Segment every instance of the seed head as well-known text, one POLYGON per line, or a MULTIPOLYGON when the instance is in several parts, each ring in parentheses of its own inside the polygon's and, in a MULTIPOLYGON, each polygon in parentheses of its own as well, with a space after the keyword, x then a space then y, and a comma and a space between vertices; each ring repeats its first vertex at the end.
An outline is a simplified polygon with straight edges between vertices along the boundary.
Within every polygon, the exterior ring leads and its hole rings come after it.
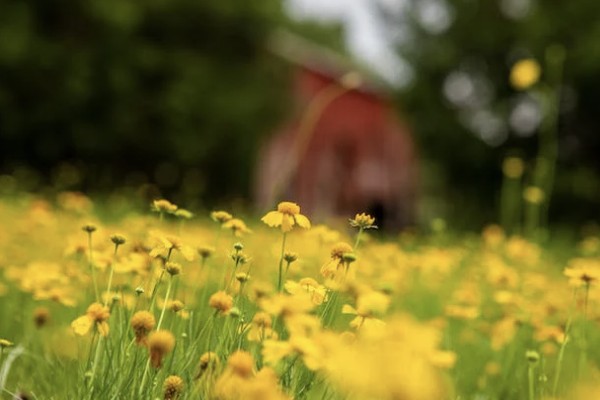
POLYGON ((294 252, 285 252, 284 256, 284 260, 289 264, 290 264, 294 262, 298 259, 298 254, 294 252))
POLYGON ((113 243, 117 246, 122 245, 126 242, 126 238, 122 235, 118 234, 113 234, 110 238, 113 243))
POLYGON ((178 263, 172 262, 168 262, 165 264, 165 268, 168 273, 172 276, 174 276, 180 274, 182 269, 181 265, 178 263))
POLYGON ((175 375, 171 375, 166 378, 163 384, 164 400, 176 400, 183 391, 184 387, 184 382, 180 377, 175 375))
POLYGON ((173 300, 170 304, 169 306, 170 310, 176 313, 184 309, 185 307, 184 303, 182 301, 178 300, 173 300))
POLYGON ((137 311, 132 317, 131 321, 131 325, 134 331, 136 338, 136 343, 140 344, 144 344, 147 336, 150 331, 154 328, 156 322, 153 314, 147 311, 137 311))
POLYGON ((33 315, 34 323, 37 328, 41 328, 46 325, 49 319, 49 310, 45 307, 39 307, 34 310, 33 315))
POLYGON ((150 360, 153 367, 157 368, 161 368, 163 357, 173 350, 175 343, 175 339, 173 335, 170 331, 164 330, 159 330, 151 333, 148 338, 148 347, 150 355, 150 360))
POLYGON ((82 230, 90 234, 97 230, 96 226, 88 223, 89 224, 85 224, 87 225, 82 226, 82 230))
POLYGON ((527 351, 526 352, 526 358, 530 364, 537 364, 539 360, 540 356, 538 352, 533 350, 529 350, 527 351))

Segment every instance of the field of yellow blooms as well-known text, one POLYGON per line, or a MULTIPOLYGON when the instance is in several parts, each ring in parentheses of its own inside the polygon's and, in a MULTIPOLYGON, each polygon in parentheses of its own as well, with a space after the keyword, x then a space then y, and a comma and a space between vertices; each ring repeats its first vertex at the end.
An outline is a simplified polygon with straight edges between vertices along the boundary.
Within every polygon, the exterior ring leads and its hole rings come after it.
POLYGON ((365 214, 356 214, 340 229, 313 224, 296 203, 282 202, 265 215, 243 220, 224 210, 197 216, 165 200, 154 201, 148 211, 115 217, 95 213, 92 201, 79 193, 62 193, 54 202, 29 197, 0 201, 0 399, 265 399, 431 400, 456 399, 600 399, 600 338, 597 282, 600 277, 600 240, 592 237, 565 249, 541 246, 519 237, 507 237, 499 227, 491 226, 480 235, 455 237, 444 232, 425 237, 406 234, 384 240, 373 235, 377 222, 365 214))

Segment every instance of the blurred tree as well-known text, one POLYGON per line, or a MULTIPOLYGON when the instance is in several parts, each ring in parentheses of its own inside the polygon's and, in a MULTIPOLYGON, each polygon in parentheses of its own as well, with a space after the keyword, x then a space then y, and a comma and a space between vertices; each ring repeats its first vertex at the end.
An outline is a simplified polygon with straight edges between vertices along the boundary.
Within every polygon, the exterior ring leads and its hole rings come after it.
POLYGON ((0 168, 8 172, 16 165, 27 164, 43 172, 64 161, 81 168, 80 188, 109 189, 119 184, 155 182, 168 193, 181 185, 189 196, 203 194, 212 200, 247 194, 257 144, 279 115, 285 78, 281 64, 266 51, 265 42, 273 27, 284 18, 279 0, 264 0, 259 2, 176 0, 150 0, 142 2, 127 0, 92 0, 86 1, 42 0, 28 1, 0 0, 0 168))
POLYGON ((530 163, 524 178, 530 179, 532 162, 537 153, 539 133, 545 106, 544 82, 549 81, 546 60, 549 47, 558 45, 566 49, 566 60, 561 91, 557 179, 550 211, 553 222, 582 222, 597 217, 600 204, 600 143, 597 98, 600 87, 600 52, 597 41, 600 36, 600 2, 586 1, 573 3, 536 0, 409 0, 398 2, 380 0, 378 4, 389 29, 397 38, 399 52, 412 68, 414 79, 398 96, 406 115, 410 118, 423 156, 438 168, 430 169, 446 184, 433 193, 446 200, 444 213, 452 218, 453 226, 471 226, 497 220, 497 201, 501 178, 502 159, 511 152, 522 156, 530 163), (507 77, 516 60, 531 56, 542 64, 542 84, 527 93, 516 91, 510 85, 507 77))

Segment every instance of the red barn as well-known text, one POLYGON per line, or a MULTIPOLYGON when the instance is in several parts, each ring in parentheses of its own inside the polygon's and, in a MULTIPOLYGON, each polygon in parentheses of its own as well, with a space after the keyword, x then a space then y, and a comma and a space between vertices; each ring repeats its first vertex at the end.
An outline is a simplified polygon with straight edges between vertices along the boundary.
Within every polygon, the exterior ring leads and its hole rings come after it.
POLYGON ((294 68, 293 103, 295 107, 291 117, 276 131, 264 145, 259 159, 256 187, 258 206, 269 210, 277 201, 286 200, 297 202, 305 213, 317 220, 333 216, 353 217, 356 212, 368 212, 377 217, 379 225, 387 229, 398 229, 415 221, 417 166, 415 148, 409 131, 397 116, 392 103, 385 92, 347 68, 343 60, 327 51, 308 44, 297 38, 287 37, 274 46, 276 52, 292 62, 294 68))

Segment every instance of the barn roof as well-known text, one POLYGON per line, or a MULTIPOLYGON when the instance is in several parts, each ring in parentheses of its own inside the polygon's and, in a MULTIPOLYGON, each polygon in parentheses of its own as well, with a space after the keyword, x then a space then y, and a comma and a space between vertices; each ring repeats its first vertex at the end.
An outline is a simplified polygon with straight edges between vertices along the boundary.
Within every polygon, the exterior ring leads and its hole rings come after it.
POLYGON ((359 64, 355 61, 326 47, 310 41, 287 30, 277 30, 272 34, 268 43, 269 50, 278 56, 291 63, 311 70, 335 80, 340 80, 351 71, 360 74, 362 83, 357 90, 379 96, 386 97, 391 93, 390 86, 385 83, 384 80, 372 71, 359 64))

